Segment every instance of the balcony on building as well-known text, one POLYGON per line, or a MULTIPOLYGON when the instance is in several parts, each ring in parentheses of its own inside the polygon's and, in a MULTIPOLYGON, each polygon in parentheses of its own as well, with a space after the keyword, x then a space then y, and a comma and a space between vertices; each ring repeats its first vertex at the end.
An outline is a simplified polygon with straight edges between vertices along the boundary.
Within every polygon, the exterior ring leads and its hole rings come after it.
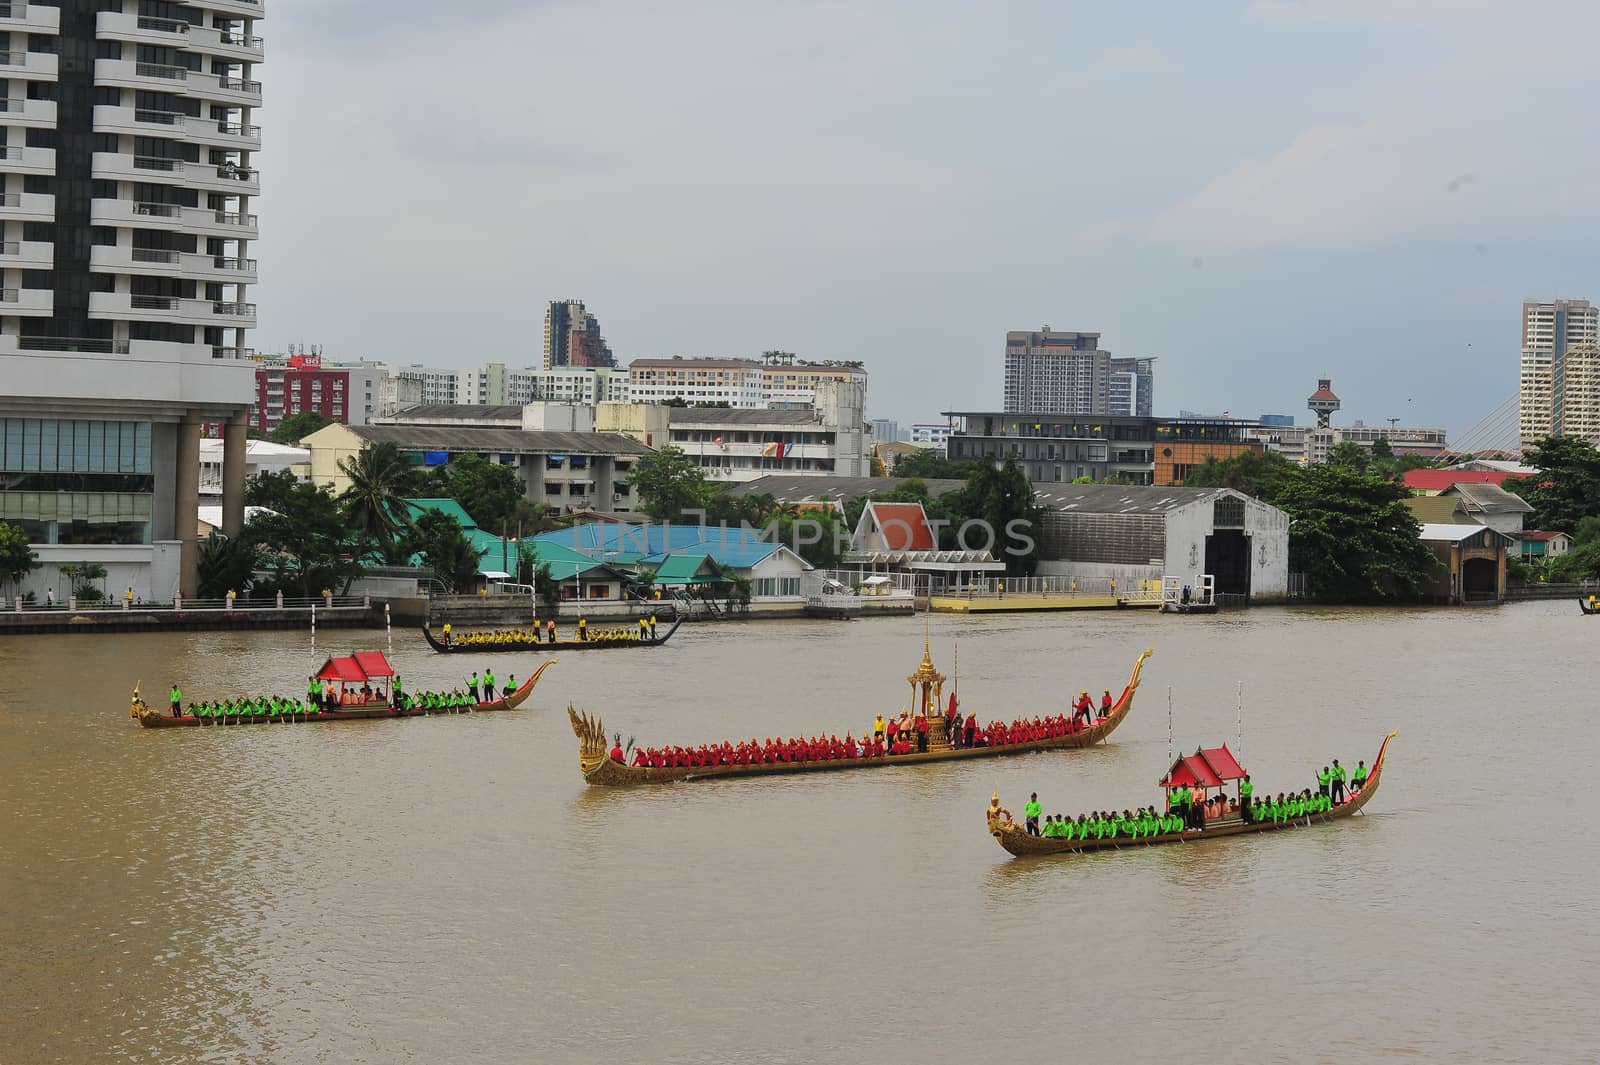
POLYGON ((46 289, 17 288, 2 288, 0 292, 0 316, 48 317, 52 315, 54 307, 52 290, 46 289))
POLYGON ((232 121, 185 116, 181 120, 181 129, 186 140, 199 145, 234 150, 258 150, 261 146, 260 126, 232 121))
POLYGON ((260 107, 262 101, 262 86, 260 81, 236 76, 201 72, 195 72, 189 76, 184 92, 189 96, 244 106, 260 107))
POLYGON ((48 242, 30 241, 0 241, 0 268, 21 269, 52 269, 54 261, 54 245, 48 242))
POLYGON ((55 175, 56 149, 15 145, 0 145, 0 172, 7 173, 24 174, 55 175))
MULTIPOLYGON (((254 304, 220 300, 194 299, 157 295, 137 295, 126 292, 94 293, 90 293, 89 314, 93 319, 159 322, 174 322, 199 326, 254 328, 256 309, 254 304)), ((212 357, 208 345, 203 348, 206 359, 212 357)))
POLYGON ((60 16, 58 7, 24 2, 20 0, 0 0, 0 31, 16 33, 37 33, 58 36, 60 16))
POLYGON ((98 37, 166 47, 188 48, 190 44, 191 25, 187 22, 141 14, 103 11, 97 14, 96 32, 98 37))
POLYGON ((55 101, 27 99, 19 96, 0 97, 0 120, 6 125, 27 128, 55 128, 57 121, 57 105, 55 101))
POLYGON ((203 166, 203 164, 188 164, 182 159, 136 155, 110 152, 94 152, 91 158, 91 175, 94 179, 145 183, 184 184, 188 166, 203 166))
POLYGON ((0 193, 0 221, 28 221, 55 222, 55 196, 49 194, 27 193, 0 193))
POLYGON ((184 253, 181 257, 181 269, 184 276, 198 280, 231 283, 254 284, 257 280, 257 261, 253 258, 241 258, 232 256, 184 253))
POLYGON ((167 92, 183 92, 192 72, 183 67, 141 62, 131 59, 96 59, 95 64, 95 82, 97 86, 119 87, 167 92))
POLYGON ((260 183, 259 169, 253 166, 246 167, 234 162, 215 164, 205 161, 189 164, 185 167, 182 179, 183 186, 209 192, 218 192, 229 195, 252 196, 259 195, 260 183))
POLYGON ((214 11, 252 18, 262 18, 263 10, 260 0, 206 0, 206 6, 214 11))
POLYGON ((126 245, 111 246, 95 246, 90 249, 90 266, 93 271, 179 277, 183 275, 182 254, 176 250, 136 248, 126 245))
POLYGON ((243 62, 261 62, 264 56, 264 43, 261 37, 246 33, 240 28, 221 30, 215 27, 192 26, 189 33, 189 49, 227 57, 243 62))
POLYGON ((24 81, 56 81, 58 76, 59 58, 53 53, 6 50, 0 52, 0 78, 24 81))

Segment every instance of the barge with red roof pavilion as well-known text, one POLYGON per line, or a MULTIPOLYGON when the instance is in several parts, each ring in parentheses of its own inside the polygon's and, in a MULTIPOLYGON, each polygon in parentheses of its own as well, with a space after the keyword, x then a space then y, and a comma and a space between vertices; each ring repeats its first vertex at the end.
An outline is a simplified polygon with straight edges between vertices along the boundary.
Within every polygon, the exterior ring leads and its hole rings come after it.
POLYGON ((312 676, 326 688, 333 687, 336 705, 312 705, 295 695, 290 709, 275 712, 189 713, 173 717, 146 703, 136 685, 131 701, 130 716, 146 728, 192 727, 226 725, 344 721, 368 719, 410 717, 447 713, 503 711, 517 709, 526 701, 546 669, 558 660, 553 658, 541 663, 523 683, 509 694, 449 710, 425 708, 415 700, 403 700, 407 705, 398 708, 392 695, 396 672, 381 651, 360 651, 347 656, 330 656, 312 676))

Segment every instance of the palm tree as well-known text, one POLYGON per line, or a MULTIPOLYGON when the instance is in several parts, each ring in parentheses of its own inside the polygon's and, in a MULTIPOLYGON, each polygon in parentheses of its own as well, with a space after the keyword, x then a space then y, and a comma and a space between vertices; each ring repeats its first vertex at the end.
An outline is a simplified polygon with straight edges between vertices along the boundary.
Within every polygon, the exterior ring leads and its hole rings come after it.
POLYGON ((411 469, 395 445, 385 442, 365 447, 358 455, 340 460, 340 468, 351 484, 340 496, 346 519, 354 532, 375 544, 387 562, 398 562, 398 542, 401 534, 413 525, 404 498, 413 478, 411 469))

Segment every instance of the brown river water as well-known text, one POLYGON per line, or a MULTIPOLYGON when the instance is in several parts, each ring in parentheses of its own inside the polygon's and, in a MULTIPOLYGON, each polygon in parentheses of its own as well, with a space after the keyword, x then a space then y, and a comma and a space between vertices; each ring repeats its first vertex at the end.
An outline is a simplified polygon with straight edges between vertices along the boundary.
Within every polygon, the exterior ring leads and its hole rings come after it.
MULTIPOLYGON (((1154 647, 1133 713, 1105 747, 959 764, 609 791, 584 787, 564 709, 570 700, 647 744, 855 729, 900 706, 922 651, 924 619, 685 626, 662 650, 565 654, 520 713, 245 729, 141 730, 126 715, 133 682, 160 696, 175 678, 194 699, 246 690, 295 692, 324 654, 385 645, 381 633, 269 633, 4 638, 0 649, 0 1065, 103 1062, 394 1063, 786 1063, 1592 1061, 1600 1057, 1600 886, 1595 655, 1600 625, 1564 602, 1453 610, 1262 609, 1197 619, 1122 613, 930 620, 935 664, 953 675, 958 637, 961 704, 989 718, 1061 708, 1070 692, 1121 688, 1140 649, 1154 647), (1050 860, 1013 860, 985 833, 983 811, 994 788, 1015 812, 1034 789, 1051 813, 1155 802, 1168 751, 1168 690, 1177 747, 1238 741, 1239 683, 1243 682, 1243 761, 1263 791, 1306 786, 1330 759, 1371 761, 1386 730, 1398 728, 1379 795, 1351 822, 1259 837, 1050 860)), ((532 657, 432 655, 414 631, 396 631, 392 654, 412 690, 455 683, 478 665, 525 677, 532 657)))

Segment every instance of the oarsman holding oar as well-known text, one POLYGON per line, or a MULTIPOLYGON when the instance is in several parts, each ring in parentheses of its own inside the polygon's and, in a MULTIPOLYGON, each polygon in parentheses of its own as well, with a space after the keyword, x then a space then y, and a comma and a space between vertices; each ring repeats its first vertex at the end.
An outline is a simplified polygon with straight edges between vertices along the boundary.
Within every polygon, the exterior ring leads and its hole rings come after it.
POLYGON ((1337 758, 1332 761, 1331 799, 1333 804, 1338 805, 1344 801, 1345 791, 1345 782, 1347 775, 1346 769, 1341 765, 1337 758))

